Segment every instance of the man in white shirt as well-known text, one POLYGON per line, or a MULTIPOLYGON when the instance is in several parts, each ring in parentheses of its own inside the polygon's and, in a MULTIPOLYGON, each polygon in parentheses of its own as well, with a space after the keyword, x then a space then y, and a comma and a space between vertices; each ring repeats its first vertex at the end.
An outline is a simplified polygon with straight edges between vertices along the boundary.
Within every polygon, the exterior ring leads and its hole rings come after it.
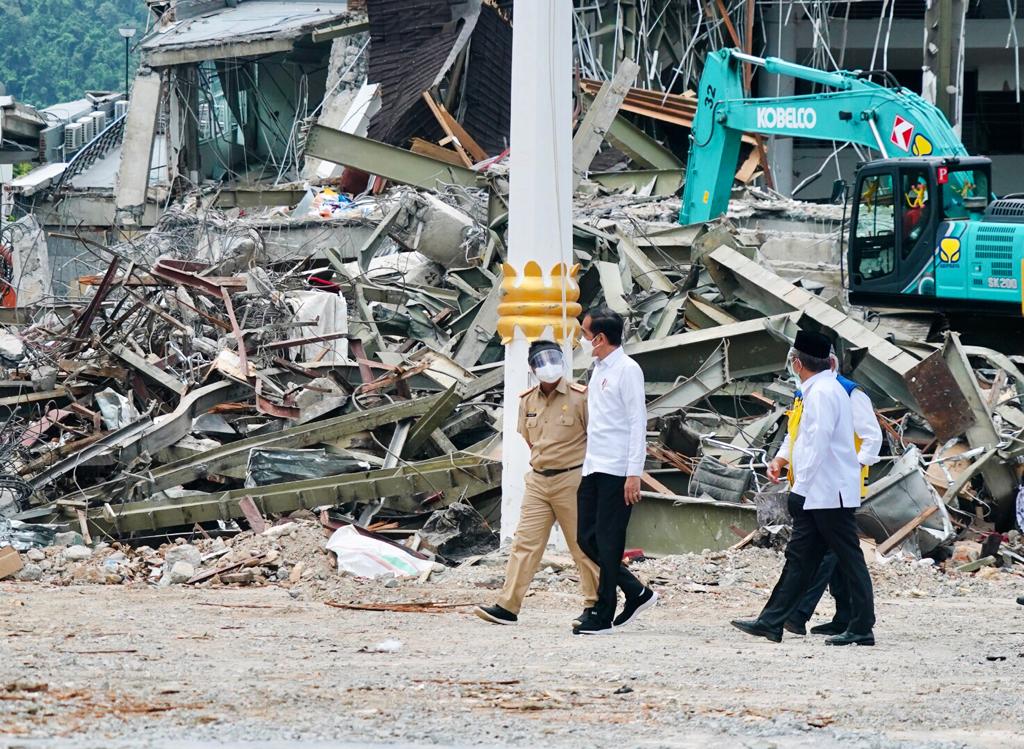
POLYGON ((768 601, 756 620, 734 620, 731 624, 748 634, 781 643, 783 626, 807 588, 827 551, 831 549, 837 557, 839 569, 849 584, 852 603, 851 619, 846 631, 825 641, 831 645, 873 645, 874 608, 871 581, 859 542, 854 514, 861 497, 861 467, 855 446, 852 410, 849 396, 829 367, 830 342, 824 335, 800 330, 787 360, 791 374, 799 380, 803 398, 798 434, 792 436, 791 462, 792 476, 788 507, 793 520, 793 533, 786 550, 786 565, 768 601))
MULTIPOLYGON (((846 631, 852 616, 850 591, 844 576, 838 569, 838 558, 830 549, 822 561, 809 587, 783 626, 787 631, 800 635, 807 635, 806 627, 827 587, 835 601, 835 613, 831 621, 811 628, 811 634, 824 635, 838 635, 846 631)), ((837 375, 837 380, 849 394, 858 460, 862 467, 861 499, 866 497, 868 468, 878 462, 883 439, 881 430, 870 397, 857 383, 839 374, 838 359, 832 351, 830 355, 830 369, 837 375)), ((799 432, 799 418, 794 425, 794 415, 803 396, 799 388, 794 395, 794 407, 790 414, 789 429, 777 455, 768 468, 768 477, 777 482, 782 471, 788 467, 793 439, 799 432)))
POLYGON ((621 348, 624 321, 622 317, 605 306, 589 311, 582 323, 582 347, 591 351, 596 361, 587 392, 588 408, 587 445, 577 497, 578 546, 600 567, 597 603, 573 630, 573 634, 606 634, 633 621, 640 613, 656 603, 658 595, 632 575, 622 562, 625 546, 625 537, 632 505, 640 501, 640 480, 646 457, 646 427, 647 415, 643 371, 621 348), (618 587, 625 593, 625 605, 619 616, 615 616, 618 587))

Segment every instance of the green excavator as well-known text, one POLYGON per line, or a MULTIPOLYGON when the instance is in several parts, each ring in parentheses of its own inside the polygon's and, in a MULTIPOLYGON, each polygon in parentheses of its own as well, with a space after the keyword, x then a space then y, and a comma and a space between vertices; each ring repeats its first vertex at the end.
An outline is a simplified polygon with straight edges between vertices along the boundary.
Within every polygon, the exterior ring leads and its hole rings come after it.
POLYGON ((679 223, 705 222, 726 213, 743 133, 755 133, 861 144, 879 152, 883 157, 860 165, 856 173, 847 251, 848 289, 851 303, 860 305, 1021 316, 1024 311, 1024 195, 994 198, 989 158, 969 155, 942 112, 884 72, 843 71, 827 72, 774 58, 758 58, 730 48, 709 54, 700 82, 679 223), (770 98, 744 96, 742 64, 758 65, 769 73, 806 80, 826 88, 820 93, 770 98))

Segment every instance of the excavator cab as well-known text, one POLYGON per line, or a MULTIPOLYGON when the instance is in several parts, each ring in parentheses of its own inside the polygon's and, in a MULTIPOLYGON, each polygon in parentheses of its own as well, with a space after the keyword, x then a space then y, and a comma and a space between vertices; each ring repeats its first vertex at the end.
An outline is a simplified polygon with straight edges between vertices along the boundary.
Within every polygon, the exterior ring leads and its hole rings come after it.
POLYGON ((858 170, 854 192, 849 238, 850 299, 852 303, 879 306, 949 307, 951 301, 968 301, 975 283, 957 270, 968 270, 969 258, 961 246, 972 225, 983 220, 991 198, 991 162, 981 157, 917 158, 883 159, 863 164, 858 170))

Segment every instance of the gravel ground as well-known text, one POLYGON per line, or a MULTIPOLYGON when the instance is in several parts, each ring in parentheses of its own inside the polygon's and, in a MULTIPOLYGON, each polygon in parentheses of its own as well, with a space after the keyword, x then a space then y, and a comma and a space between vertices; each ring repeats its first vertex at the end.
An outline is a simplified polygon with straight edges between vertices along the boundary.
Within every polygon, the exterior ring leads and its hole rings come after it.
POLYGON ((572 637, 567 625, 580 606, 571 569, 549 559, 516 627, 489 626, 461 607, 437 614, 360 611, 328 607, 325 602, 405 601, 492 602, 504 559, 498 553, 478 566, 446 571, 425 584, 368 582, 336 577, 253 587, 157 588, 143 584, 52 586, 40 583, 0 583, 0 747, 141 747, 169 749, 387 746, 797 748, 1024 747, 1020 677, 1024 654, 1024 609, 1013 601, 1024 588, 1020 575, 953 576, 906 562, 873 568, 879 617, 876 648, 827 648, 821 638, 787 636, 780 646, 746 637, 728 625, 728 619, 757 613, 782 562, 775 552, 754 549, 742 553, 690 555, 643 563, 638 569, 660 589, 664 600, 635 626, 609 637, 572 637), (371 652, 386 639, 402 641, 397 652, 371 652))

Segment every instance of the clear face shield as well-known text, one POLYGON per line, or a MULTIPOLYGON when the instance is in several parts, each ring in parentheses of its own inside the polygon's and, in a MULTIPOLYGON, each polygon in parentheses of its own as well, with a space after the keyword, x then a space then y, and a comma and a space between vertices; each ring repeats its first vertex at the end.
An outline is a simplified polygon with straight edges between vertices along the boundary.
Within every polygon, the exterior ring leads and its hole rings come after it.
POLYGON ((790 347, 787 353, 786 360, 786 371, 789 378, 796 388, 800 389, 802 382, 795 369, 794 362, 797 356, 796 348, 790 347))
POLYGON ((551 348, 541 350, 530 356, 528 362, 531 369, 541 383, 555 383, 563 377, 565 369, 563 356, 561 350, 551 348))

